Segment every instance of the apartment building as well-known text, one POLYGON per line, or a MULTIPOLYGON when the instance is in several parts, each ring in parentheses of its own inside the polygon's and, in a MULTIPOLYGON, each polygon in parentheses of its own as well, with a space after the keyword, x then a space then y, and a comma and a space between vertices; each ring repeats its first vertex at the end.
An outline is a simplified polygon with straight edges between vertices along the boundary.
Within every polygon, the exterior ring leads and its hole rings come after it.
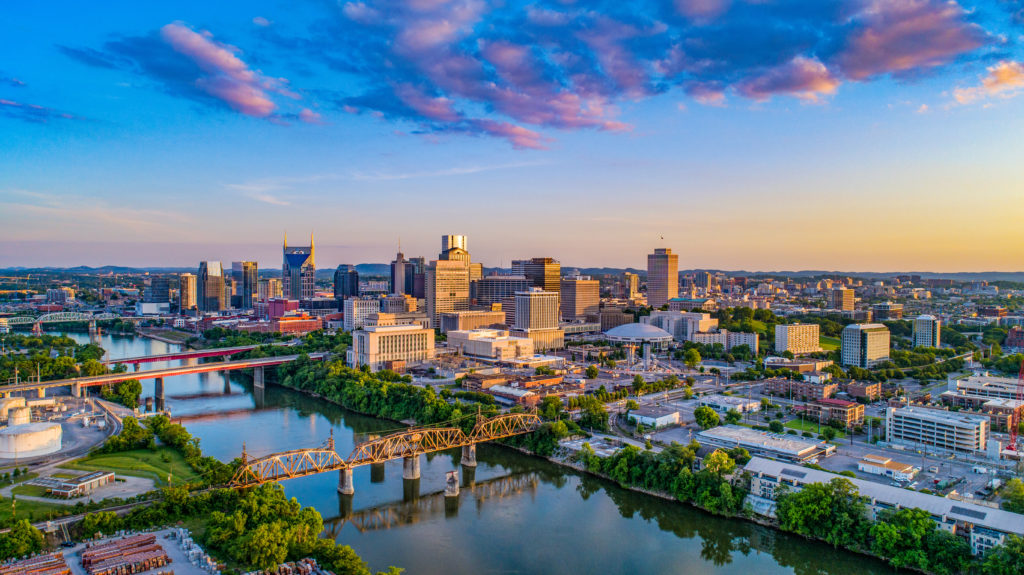
POLYGON ((775 328, 775 352, 780 354, 788 351, 795 355, 807 354, 821 351, 820 342, 820 326, 816 324, 798 324, 777 324, 775 328))
POLYGON ((922 315, 913 320, 913 343, 914 347, 925 347, 936 348, 940 346, 941 338, 941 321, 933 316, 929 315, 922 315))

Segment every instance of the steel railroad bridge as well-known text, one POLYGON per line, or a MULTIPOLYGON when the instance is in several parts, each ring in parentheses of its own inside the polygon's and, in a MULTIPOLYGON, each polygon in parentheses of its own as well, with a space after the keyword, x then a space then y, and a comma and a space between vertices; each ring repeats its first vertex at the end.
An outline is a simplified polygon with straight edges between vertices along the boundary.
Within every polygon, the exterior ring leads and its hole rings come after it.
POLYGON ((242 464, 229 484, 232 488, 246 488, 269 482, 302 477, 332 471, 339 471, 338 493, 349 495, 354 493, 353 468, 364 465, 381 464, 394 459, 403 458, 403 479, 420 479, 420 455, 462 447, 461 465, 469 467, 476 466, 476 444, 533 432, 541 425, 540 417, 531 413, 510 413, 487 418, 478 416, 476 423, 468 435, 459 427, 418 427, 403 430, 357 444, 347 458, 342 458, 335 450, 333 435, 320 447, 275 453, 256 459, 250 459, 243 444, 242 464))

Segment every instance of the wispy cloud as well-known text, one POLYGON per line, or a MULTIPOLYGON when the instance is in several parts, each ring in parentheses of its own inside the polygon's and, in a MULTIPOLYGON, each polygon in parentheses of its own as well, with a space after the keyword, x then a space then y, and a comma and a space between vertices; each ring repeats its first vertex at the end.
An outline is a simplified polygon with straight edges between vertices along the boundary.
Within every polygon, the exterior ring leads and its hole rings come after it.
POLYGON ((969 104, 979 100, 994 97, 1009 98, 1017 95, 1024 91, 1024 63, 1011 61, 1003 61, 988 68, 988 72, 979 85, 965 88, 957 88, 952 95, 958 104, 969 104))
POLYGON ((254 192, 248 196, 257 201, 278 206, 287 206, 291 205, 291 202, 279 198, 267 193, 254 192))
POLYGON ((7 231, 20 234, 27 238, 33 237, 38 230, 48 233, 57 230, 59 234, 91 234, 107 232, 111 229, 125 229, 133 232, 160 233, 168 237, 182 235, 182 231, 194 223, 190 215, 175 211, 149 208, 142 209, 118 204, 111 204, 93 197, 75 196, 19 189, 0 191, 0 213, 9 218, 2 227, 7 231))
POLYGON ((353 174, 352 179, 362 181, 387 181, 460 176, 492 171, 547 165, 547 162, 520 162, 514 163, 485 166, 472 166, 456 167, 437 170, 410 172, 360 172, 353 174))

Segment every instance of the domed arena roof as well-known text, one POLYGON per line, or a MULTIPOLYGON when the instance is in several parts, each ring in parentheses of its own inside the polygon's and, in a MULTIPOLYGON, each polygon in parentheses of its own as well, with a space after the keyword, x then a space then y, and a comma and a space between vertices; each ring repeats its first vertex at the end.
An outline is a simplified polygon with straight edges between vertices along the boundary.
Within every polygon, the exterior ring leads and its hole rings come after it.
POLYGON ((633 342, 637 343, 644 342, 667 342, 672 340, 673 336, 668 332, 651 324, 631 323, 618 326, 606 332, 607 338, 612 341, 633 342))

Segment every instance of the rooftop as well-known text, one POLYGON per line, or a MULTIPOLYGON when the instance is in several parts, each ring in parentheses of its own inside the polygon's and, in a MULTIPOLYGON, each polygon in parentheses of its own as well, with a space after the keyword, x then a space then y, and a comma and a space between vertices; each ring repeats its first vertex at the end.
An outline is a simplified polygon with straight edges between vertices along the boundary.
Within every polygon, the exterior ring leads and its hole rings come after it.
POLYGON ((607 331, 606 334, 608 338, 612 340, 641 342, 656 341, 670 341, 674 338, 670 333, 653 325, 640 323, 631 323, 618 326, 607 331))
MULTIPOLYGON (((953 500, 879 483, 853 478, 845 478, 856 486, 861 495, 893 507, 920 508, 936 516, 944 516, 1009 533, 1024 535, 1024 521, 1022 515, 957 500, 953 500)), ((788 471, 785 476, 801 484, 814 483, 826 483, 842 476, 813 469, 758 457, 752 457, 745 467, 746 472, 761 473, 775 477, 783 476, 783 471, 788 471)))
POLYGON ((823 442, 799 438, 795 436, 776 434, 763 432, 740 426, 732 425, 726 425, 705 430, 698 433, 698 443, 701 438, 705 438, 734 443, 739 445, 750 444, 759 446, 768 449, 797 456, 810 450, 818 448, 823 442))

